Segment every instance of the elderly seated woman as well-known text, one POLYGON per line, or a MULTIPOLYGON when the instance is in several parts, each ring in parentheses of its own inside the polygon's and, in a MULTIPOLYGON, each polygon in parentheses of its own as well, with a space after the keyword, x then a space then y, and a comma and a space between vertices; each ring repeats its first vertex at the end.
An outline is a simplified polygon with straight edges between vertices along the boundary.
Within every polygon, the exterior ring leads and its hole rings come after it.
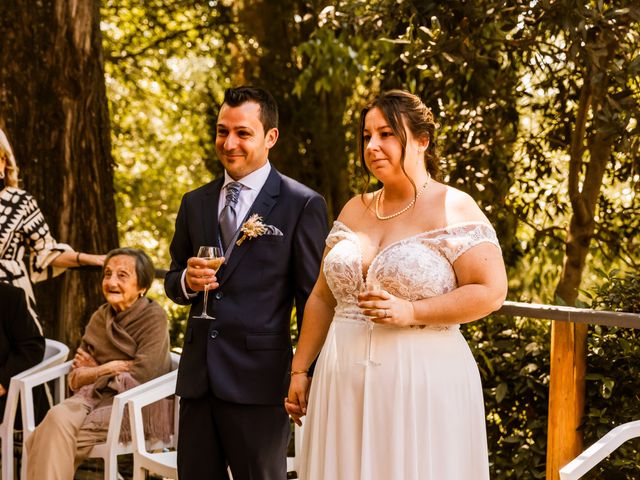
POLYGON ((74 359, 72 370, 68 376, 68 384, 74 395, 52 408, 25 444, 28 451, 27 478, 33 480, 72 479, 77 468, 87 457, 93 445, 106 441, 111 405, 116 394, 170 371, 168 320, 165 313, 156 302, 145 297, 154 277, 154 268, 148 256, 139 249, 121 248, 108 253, 104 264, 102 288, 107 303, 98 308, 91 318, 74 359))

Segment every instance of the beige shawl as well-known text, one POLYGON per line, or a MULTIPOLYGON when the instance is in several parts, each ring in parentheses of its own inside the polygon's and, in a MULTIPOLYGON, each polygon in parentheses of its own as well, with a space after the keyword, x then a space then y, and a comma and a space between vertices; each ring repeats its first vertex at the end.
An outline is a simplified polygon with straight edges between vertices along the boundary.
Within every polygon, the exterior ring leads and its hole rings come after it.
MULTIPOLYGON (((100 365, 113 360, 133 360, 133 367, 129 372, 115 376, 101 376, 92 384, 81 388, 76 394, 84 397, 90 412, 84 422, 83 428, 103 429, 109 420, 114 395, 169 372, 172 367, 169 352, 169 337, 167 317, 163 309, 155 301, 141 297, 127 310, 116 313, 109 304, 104 304, 95 312, 86 328, 81 345, 100 365)), ((148 425, 152 431, 145 429, 153 437, 166 439, 172 426, 171 402, 163 402, 155 408, 147 409, 145 427, 148 425)), ((122 436, 124 440, 129 436, 128 421, 124 421, 122 436)))

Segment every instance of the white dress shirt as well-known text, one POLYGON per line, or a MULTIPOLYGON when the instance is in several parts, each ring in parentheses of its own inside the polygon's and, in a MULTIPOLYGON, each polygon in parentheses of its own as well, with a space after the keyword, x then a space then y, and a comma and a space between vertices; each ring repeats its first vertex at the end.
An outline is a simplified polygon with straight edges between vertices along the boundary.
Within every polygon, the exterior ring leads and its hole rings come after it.
MULTIPOLYGON (((242 184, 242 189, 240 190, 238 202, 235 207, 237 224, 236 228, 240 227, 260 191, 265 184, 271 170, 270 164, 268 161, 265 165, 254 171, 236 182, 242 184)), ((225 170, 224 175, 224 181, 219 198, 218 209, 218 218, 225 204, 226 194, 226 188, 229 183, 236 181, 229 176, 225 170)))
MULTIPOLYGON (((237 221, 236 228, 239 228, 244 219, 266 181, 271 171, 271 166, 268 160, 265 165, 252 172, 239 180, 235 180, 229 176, 226 169, 224 173, 224 181, 220 193, 218 205, 218 218, 225 204, 226 194, 226 188, 229 183, 236 181, 242 185, 242 187, 239 193, 239 198, 235 208, 237 221)), ((182 275, 181 281, 183 292, 187 298, 194 298, 198 293, 189 293, 186 287, 186 268, 182 275)))

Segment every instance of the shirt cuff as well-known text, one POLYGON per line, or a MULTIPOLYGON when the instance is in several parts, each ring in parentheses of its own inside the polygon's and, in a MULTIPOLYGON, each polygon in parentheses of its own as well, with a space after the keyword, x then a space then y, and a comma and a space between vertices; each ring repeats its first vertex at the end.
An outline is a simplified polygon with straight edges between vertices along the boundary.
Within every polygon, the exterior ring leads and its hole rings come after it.
POLYGON ((188 292, 186 285, 185 277, 186 275, 186 269, 184 269, 181 278, 181 285, 185 298, 192 299, 190 298, 194 298, 197 296, 197 292, 191 293, 188 292))

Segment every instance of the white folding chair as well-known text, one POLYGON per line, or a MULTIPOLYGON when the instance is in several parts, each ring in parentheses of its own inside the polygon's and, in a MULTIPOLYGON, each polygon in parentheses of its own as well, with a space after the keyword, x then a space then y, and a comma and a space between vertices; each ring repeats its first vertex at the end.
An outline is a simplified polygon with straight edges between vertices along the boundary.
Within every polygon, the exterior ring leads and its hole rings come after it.
MULTIPOLYGON (((153 381, 154 385, 131 398, 128 403, 129 413, 129 419, 131 424, 132 440, 134 445, 133 456, 134 454, 133 480, 145 480, 145 470, 152 474, 159 475, 165 478, 177 479, 177 446, 179 401, 178 397, 174 396, 175 401, 174 410, 175 414, 174 427, 174 443, 173 450, 153 451, 147 447, 144 433, 142 411, 145 406, 175 394, 177 372, 172 372, 153 381)), ((296 425, 294 435, 295 457, 287 457, 287 472, 297 472, 299 465, 299 454, 302 443, 303 428, 296 425)), ((228 476, 232 479, 231 471, 228 476)))
MULTIPOLYGON (((57 365, 63 362, 67 357, 69 352, 69 348, 61 342, 49 339, 45 339, 45 350, 44 359, 35 366, 12 377, 6 396, 6 405, 3 419, 0 425, 0 432, 2 467, 1 480, 14 480, 13 444, 14 436, 14 424, 17 411, 18 402, 20 398, 19 380, 49 367, 57 365)), ((24 396, 21 403, 24 405, 24 396)))
POLYGON ((179 409, 177 396, 174 397, 174 429, 172 451, 167 451, 165 447, 161 452, 151 451, 156 449, 147 447, 144 430, 142 410, 145 406, 175 394, 177 371, 173 371, 148 383, 150 387, 138 393, 129 399, 128 404, 133 447, 133 480, 145 480, 145 470, 154 474, 177 479, 177 454, 175 450, 177 439, 177 421, 179 409))
POLYGON ((640 420, 626 423, 614 428, 560 470, 560 480, 576 480, 582 477, 621 445, 628 440, 636 437, 640 437, 640 420))
MULTIPOLYGON (((120 435, 125 406, 128 400, 136 394, 145 390, 150 382, 147 382, 114 396, 106 441, 93 447, 89 454, 89 458, 102 458, 104 462, 104 480, 117 480, 118 474, 117 456, 132 453, 133 449, 132 442, 120 442, 120 435)), ((22 423, 24 444, 35 429, 35 422, 33 412, 33 387, 51 381, 57 381, 56 400, 65 398, 65 377, 71 370, 72 361, 70 361, 26 378, 20 382, 23 396, 23 418, 28 419, 22 423)), ((26 479, 26 468, 28 452, 23 448, 23 459, 21 477, 26 479)), ((180 356, 171 352, 171 365, 172 371, 177 369, 180 356)))

